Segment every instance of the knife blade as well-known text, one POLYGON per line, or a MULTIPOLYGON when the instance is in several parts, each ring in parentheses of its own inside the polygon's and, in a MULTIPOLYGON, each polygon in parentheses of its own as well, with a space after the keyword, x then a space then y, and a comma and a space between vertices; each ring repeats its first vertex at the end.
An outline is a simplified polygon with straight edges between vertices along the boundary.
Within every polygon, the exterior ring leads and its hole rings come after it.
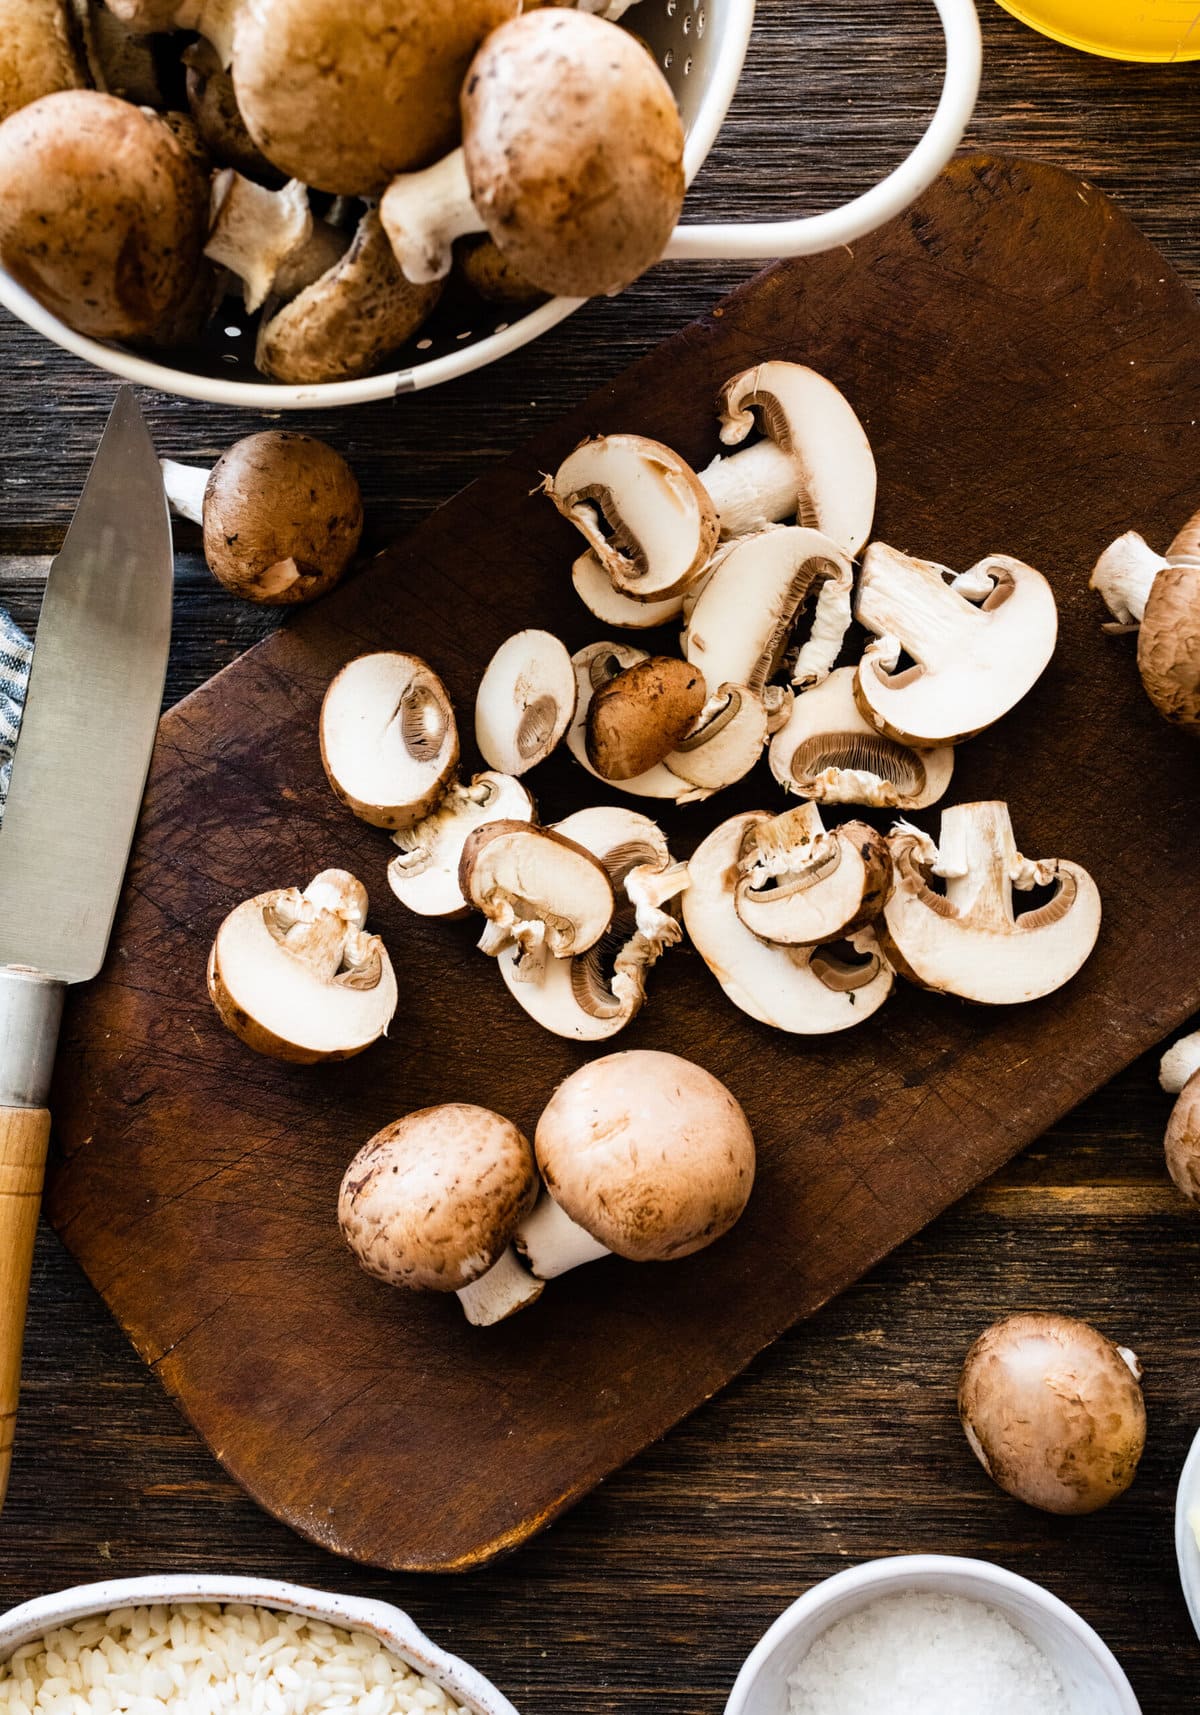
POLYGON ((104 958, 141 803, 158 721, 170 642, 173 578, 171 523, 158 460, 135 396, 123 388, 116 400, 65 541, 48 575, 0 840, 0 1506, 7 1488, 16 1413, 26 1303, 50 1124, 46 1101, 66 985, 97 975, 104 958))

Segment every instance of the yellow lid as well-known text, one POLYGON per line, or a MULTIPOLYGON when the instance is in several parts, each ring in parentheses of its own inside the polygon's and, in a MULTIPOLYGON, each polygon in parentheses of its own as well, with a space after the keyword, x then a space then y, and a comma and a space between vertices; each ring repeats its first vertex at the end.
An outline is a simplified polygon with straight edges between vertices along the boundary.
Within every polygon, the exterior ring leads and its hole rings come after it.
POLYGON ((1200 59, 1200 11, 1197 0, 998 0, 1001 5, 1015 17, 1059 41, 1076 48, 1117 59, 1160 62, 1200 59))

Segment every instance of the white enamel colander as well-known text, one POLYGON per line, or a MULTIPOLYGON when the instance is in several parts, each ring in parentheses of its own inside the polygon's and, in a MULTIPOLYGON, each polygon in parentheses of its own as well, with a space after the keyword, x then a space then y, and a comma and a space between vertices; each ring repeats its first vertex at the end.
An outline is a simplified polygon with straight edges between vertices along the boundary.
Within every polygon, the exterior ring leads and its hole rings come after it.
MULTIPOLYGON (((66 350, 136 384, 215 404, 270 410, 317 409, 377 400, 438 385, 487 365, 530 342, 574 312, 584 300, 557 298, 507 323, 498 309, 476 308, 471 325, 455 324, 439 312, 411 349, 406 367, 358 380, 305 386, 253 379, 253 335, 234 299, 226 300, 204 347, 173 366, 75 333, 0 270, 0 302, 24 322, 66 350)), ((981 34, 973 0, 934 0, 946 41, 946 73, 940 101, 929 127, 909 156, 878 185, 838 209, 801 219, 747 224, 684 224, 677 228, 666 257, 762 259, 817 253, 859 239, 908 207, 934 179, 958 146, 974 108, 981 74, 981 34)), ((690 185, 709 154, 732 101, 747 52, 756 0, 639 0, 625 18, 652 47, 679 102, 686 133, 685 171, 690 185)))

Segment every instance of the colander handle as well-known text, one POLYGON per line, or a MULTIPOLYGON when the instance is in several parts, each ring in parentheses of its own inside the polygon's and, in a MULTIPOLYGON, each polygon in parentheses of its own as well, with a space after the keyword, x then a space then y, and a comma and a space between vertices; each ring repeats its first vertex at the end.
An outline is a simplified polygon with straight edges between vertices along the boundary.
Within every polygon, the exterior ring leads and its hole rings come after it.
POLYGON ((973 0, 934 0, 945 33, 946 69, 940 102, 927 131, 907 158, 874 188, 836 209, 818 215, 786 221, 687 225, 677 228, 664 254, 673 259, 741 258, 760 259, 816 254, 860 239, 909 207, 934 180, 956 151, 972 115, 978 95, 982 65, 982 47, 979 21, 973 0))

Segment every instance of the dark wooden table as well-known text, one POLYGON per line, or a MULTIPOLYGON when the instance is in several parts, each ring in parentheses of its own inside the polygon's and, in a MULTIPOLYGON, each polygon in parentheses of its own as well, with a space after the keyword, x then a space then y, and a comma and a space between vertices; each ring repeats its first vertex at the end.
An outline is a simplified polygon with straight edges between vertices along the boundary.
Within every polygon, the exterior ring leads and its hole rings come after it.
MULTIPOLYGON (((1200 1708, 1200 1653, 1177 1585, 1172 1538, 1174 1484, 1200 1416, 1200 1221, 1170 1188, 1159 1143, 1167 1109, 1147 1060, 1087 1104, 1012 1167, 758 1361, 742 1379, 528 1548, 489 1571, 458 1581, 381 1576, 331 1559, 258 1512, 222 1473, 143 1368, 58 1242, 45 1234, 37 1255, 20 1430, 10 1497, 0 1525, 0 1595, 5 1605, 75 1582, 154 1571, 240 1570, 387 1597, 493 1677, 527 1715, 666 1708, 717 1715, 747 1649, 781 1608, 820 1577, 872 1556, 917 1550, 981 1555, 1043 1582, 1096 1625, 1126 1665, 1147 1715, 1178 1715, 1200 1708), (992 1488, 969 1453, 953 1412, 957 1370, 971 1338, 996 1315, 1020 1308, 1056 1309, 1085 1316, 1139 1350, 1148 1370, 1149 1449, 1132 1493, 1098 1518, 1059 1522, 1023 1509, 992 1488)), ((820 207, 867 186, 915 135, 937 85, 933 11, 913 0, 763 0, 745 81, 719 146, 693 193, 698 213, 750 216, 820 207)), ((665 266, 614 302, 599 303, 499 368, 432 395, 307 422, 347 452, 364 482, 374 543, 394 537, 559 411, 721 296, 749 267, 665 266)), ((1188 280, 1200 285, 1200 68, 1131 68, 1088 59, 1036 37, 981 0, 988 58, 973 145, 1037 155, 1086 175, 1115 197, 1188 280)), ((32 625, 46 556, 58 546, 112 398, 113 384, 4 318, 0 322, 0 601, 32 625)), ((169 699, 180 697, 258 637, 271 619, 222 597, 192 552, 182 554, 169 699)), ((204 461, 259 422, 236 414, 153 396, 144 400, 161 452, 204 461)))

